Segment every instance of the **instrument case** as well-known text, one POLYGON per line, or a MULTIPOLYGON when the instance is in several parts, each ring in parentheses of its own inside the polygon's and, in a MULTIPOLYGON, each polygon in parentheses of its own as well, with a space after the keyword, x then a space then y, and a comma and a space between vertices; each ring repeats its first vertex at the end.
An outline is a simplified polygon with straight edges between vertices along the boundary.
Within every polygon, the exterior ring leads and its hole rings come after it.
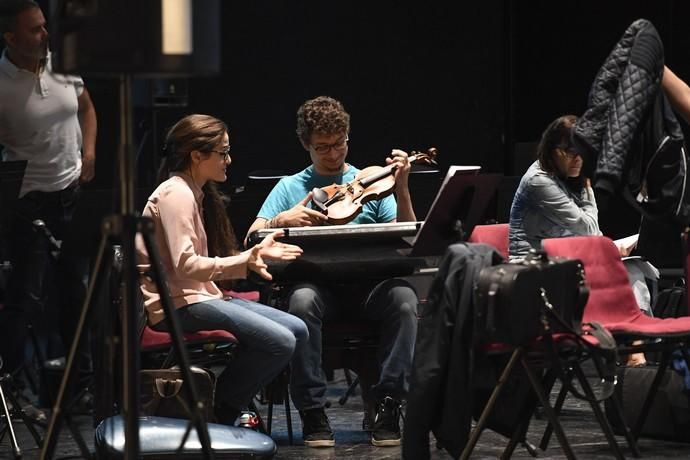
MULTIPOLYGON (((182 451, 178 453, 178 448, 188 425, 188 420, 159 417, 141 417, 139 421, 140 450, 139 457, 147 460, 172 459, 203 459, 204 455, 195 430, 192 429, 182 451)), ((215 458, 241 460, 246 459, 259 460, 272 459, 277 450, 275 442, 267 435, 245 428, 208 423, 208 429, 215 458)), ((95 434, 96 458, 101 459, 124 459, 124 421, 119 415, 105 419, 97 428, 95 434)))
POLYGON ((525 344, 535 338, 544 334, 549 327, 551 332, 570 332, 563 329, 558 321, 550 321, 545 307, 548 303, 566 324, 574 331, 580 331, 583 312, 588 296, 588 291, 584 281, 584 271, 580 261, 560 258, 550 258, 543 252, 532 251, 522 262, 500 264, 483 268, 480 273, 475 289, 475 337, 479 343, 499 342, 517 345, 525 344))

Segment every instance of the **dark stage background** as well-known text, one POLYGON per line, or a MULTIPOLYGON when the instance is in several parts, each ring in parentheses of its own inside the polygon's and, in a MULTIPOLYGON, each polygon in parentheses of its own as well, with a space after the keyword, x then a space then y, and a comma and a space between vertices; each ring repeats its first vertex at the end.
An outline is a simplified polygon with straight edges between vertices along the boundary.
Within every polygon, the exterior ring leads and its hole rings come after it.
MULTIPOLYGON (((480 164, 484 171, 520 176, 532 159, 533 145, 548 122, 564 113, 582 114, 591 81, 602 62, 630 22, 641 17, 650 19, 660 32, 666 48, 666 63, 682 78, 690 81, 690 3, 682 0, 588 0, 579 2, 492 0, 462 4, 458 2, 400 2, 257 0, 249 2, 222 1, 220 22, 222 39, 222 72, 217 77, 137 81, 135 95, 137 137, 143 139, 138 158, 139 186, 146 191, 152 186, 163 131, 184 113, 203 112, 222 118, 230 125, 233 160, 225 190, 233 195, 232 220, 242 235, 267 191, 246 179, 251 171, 275 170, 290 174, 307 166, 309 159, 294 135, 296 109, 305 99, 324 94, 341 99, 353 118, 349 161, 361 167, 381 164, 392 147, 410 150, 438 147, 441 175, 418 175, 411 180, 418 214, 423 217, 443 171, 451 164, 480 164)), ((102 78, 86 78, 99 115, 97 180, 90 188, 107 189, 114 185, 118 114, 116 81, 102 78)), ((637 218, 622 207, 615 207, 615 216, 602 216, 602 225, 615 235, 635 232, 637 218)), ((506 219, 514 182, 510 182, 487 218, 506 219)))

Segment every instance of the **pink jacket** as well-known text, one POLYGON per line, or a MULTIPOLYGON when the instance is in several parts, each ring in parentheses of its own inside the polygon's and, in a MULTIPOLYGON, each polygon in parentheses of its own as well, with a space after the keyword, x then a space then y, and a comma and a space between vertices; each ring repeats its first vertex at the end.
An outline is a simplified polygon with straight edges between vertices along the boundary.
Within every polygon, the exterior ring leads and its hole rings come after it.
MULTIPOLYGON (((213 280, 246 278, 248 254, 224 257, 208 257, 207 238, 203 224, 202 211, 203 191, 185 174, 176 173, 159 185, 149 198, 143 212, 144 216, 152 218, 155 224, 155 240, 174 306, 178 308, 193 303, 222 298, 222 293, 213 280)), ((142 291, 150 325, 163 321, 164 315, 157 287, 151 278, 146 275, 150 267, 150 262, 141 237, 137 235, 136 246, 142 291)))

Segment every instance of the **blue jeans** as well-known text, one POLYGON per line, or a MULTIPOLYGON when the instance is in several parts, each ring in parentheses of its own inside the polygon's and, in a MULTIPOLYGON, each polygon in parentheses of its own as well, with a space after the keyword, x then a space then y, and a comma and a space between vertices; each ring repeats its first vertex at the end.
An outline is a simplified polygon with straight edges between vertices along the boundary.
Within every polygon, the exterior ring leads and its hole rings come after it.
POLYGON ((377 399, 388 395, 400 400, 407 394, 417 328, 417 314, 418 298, 413 288, 405 281, 398 279, 391 279, 378 284, 362 302, 353 305, 352 286, 346 287, 338 292, 310 284, 296 285, 288 296, 288 311, 304 321, 309 331, 309 342, 302 352, 296 352, 291 363, 291 375, 290 390, 294 405, 300 410, 324 407, 327 383, 325 374, 322 368, 322 335, 321 330, 324 319, 331 320, 346 312, 362 318, 381 322, 381 343, 378 353, 380 372, 380 379, 371 389, 377 399))
MULTIPOLYGON (((217 380, 216 393, 216 402, 238 409, 245 408, 260 387, 268 383, 288 365, 294 352, 301 353, 308 341, 307 327, 301 320, 287 313, 265 305, 237 298, 229 300, 218 299, 192 304, 177 310, 184 331, 189 332, 200 330, 220 329, 229 331, 239 340, 239 346, 236 355, 228 364, 217 380)), ((156 330, 168 330, 167 320, 152 327, 156 330)))

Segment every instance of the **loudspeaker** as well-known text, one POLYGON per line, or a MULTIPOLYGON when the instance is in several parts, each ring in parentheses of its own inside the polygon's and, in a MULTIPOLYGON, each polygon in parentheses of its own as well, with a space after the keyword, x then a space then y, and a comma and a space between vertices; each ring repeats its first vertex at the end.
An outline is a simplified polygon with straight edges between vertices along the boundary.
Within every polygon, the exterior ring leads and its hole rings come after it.
POLYGON ((51 36, 52 63, 55 70, 62 73, 103 76, 127 74, 146 76, 206 76, 220 73, 220 0, 52 0, 50 18, 52 23, 51 36))

